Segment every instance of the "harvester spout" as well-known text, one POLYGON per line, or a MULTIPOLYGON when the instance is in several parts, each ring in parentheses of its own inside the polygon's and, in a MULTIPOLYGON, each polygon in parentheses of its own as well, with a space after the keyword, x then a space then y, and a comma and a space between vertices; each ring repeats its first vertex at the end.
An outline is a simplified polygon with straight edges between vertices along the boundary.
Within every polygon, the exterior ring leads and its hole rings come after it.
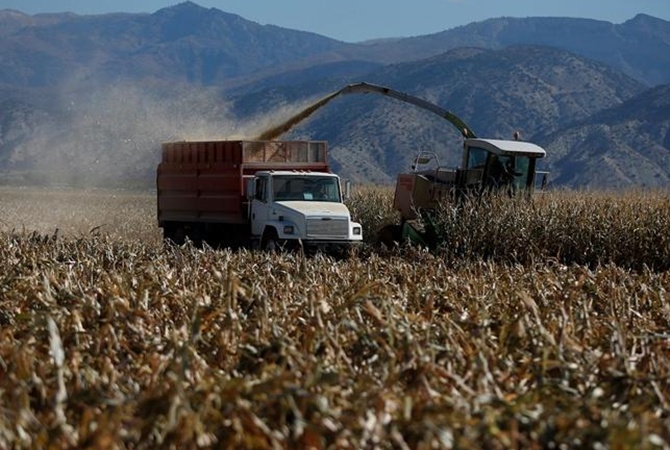
POLYGON ((348 85, 338 92, 342 94, 357 93, 376 93, 396 99, 413 105, 436 114, 449 122, 466 138, 476 138, 475 134, 465 122, 453 113, 448 110, 418 97, 386 87, 368 83, 362 82, 348 85))
POLYGON ((311 105, 281 124, 265 131, 254 140, 273 140, 289 131, 296 125, 307 118, 313 113, 329 102, 334 98, 340 94, 340 90, 325 97, 311 105))
POLYGON ((417 97, 386 87, 363 82, 349 84, 341 89, 330 94, 306 108, 299 113, 293 116, 281 124, 266 131, 256 138, 259 140, 272 140, 277 138, 291 129, 296 125, 307 118, 317 110, 324 106, 335 98, 341 95, 360 93, 365 94, 370 93, 374 93, 390 97, 416 106, 434 113, 447 120, 466 138, 476 138, 475 134, 465 122, 453 113, 439 106, 417 97))

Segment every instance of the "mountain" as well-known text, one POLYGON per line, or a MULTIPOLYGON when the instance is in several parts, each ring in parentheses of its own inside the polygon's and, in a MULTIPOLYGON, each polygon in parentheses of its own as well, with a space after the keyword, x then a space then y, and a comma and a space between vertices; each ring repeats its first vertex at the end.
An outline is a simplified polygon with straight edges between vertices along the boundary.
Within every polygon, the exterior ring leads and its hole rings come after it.
POLYGON ((589 118, 544 138, 547 143, 547 150, 553 155, 552 176, 555 184, 583 188, 619 188, 629 186, 643 186, 650 187, 667 186, 670 182, 670 84, 651 89, 620 104, 600 112, 589 118))
MULTIPOLYGON (((176 139, 217 139, 231 137, 252 137, 349 82, 364 81, 385 85, 426 99, 454 111, 483 137, 509 137, 515 131, 547 148, 548 156, 542 164, 552 171, 553 184, 568 186, 600 186, 659 185, 669 181, 665 88, 670 81, 670 23, 642 14, 620 25, 600 21, 560 18, 492 19, 430 35, 350 44, 314 34, 254 23, 236 15, 186 2, 148 14, 111 14, 85 17, 72 14, 27 15, 11 10, 0 11, 0 168, 5 182, 84 184, 152 184, 159 142, 176 139)), ((436 151, 443 163, 459 165, 460 137, 444 119, 390 99, 374 96, 349 96, 336 99, 286 136, 329 140, 334 168, 344 176, 360 182, 392 183, 396 173, 407 170, 416 151, 436 151)))
POLYGON ((432 34, 407 38, 371 41, 339 48, 330 54, 313 56, 290 63, 294 65, 310 66, 334 60, 368 61, 380 64, 392 64, 428 58, 462 47, 474 47, 490 49, 499 49, 511 46, 548 46, 568 51, 606 64, 649 86, 670 83, 670 22, 643 14, 639 14, 632 19, 621 24, 589 19, 550 17, 506 18, 495 18, 462 26, 432 34))
POLYGON ((650 85, 670 83, 670 22, 642 14, 622 24, 614 24, 604 21, 552 17, 544 18, 496 18, 455 28, 438 33, 381 43, 369 47, 368 52, 387 55, 388 61, 408 60, 429 57, 454 48, 472 46, 494 49, 518 45, 538 45, 559 48, 609 65, 638 80, 650 85))
POLYGON ((36 27, 52 25, 75 18, 77 16, 71 13, 53 14, 40 14, 32 16, 20 12, 15 10, 5 9, 0 12, 0 36, 9 36, 18 31, 24 28, 31 27, 36 27))
POLYGON ((344 43, 311 33, 290 30, 268 25, 264 26, 216 9, 207 9, 189 2, 160 10, 153 14, 112 14, 97 16, 62 16, 53 22, 37 20, 7 10, 0 12, 0 24, 14 23, 14 32, 5 32, 0 45, 0 56, 3 60, 3 67, 0 71, 0 82, 8 85, 31 86, 57 85, 72 80, 75 73, 78 81, 154 78, 172 82, 186 82, 204 85, 212 85, 259 70, 313 55, 327 53, 349 45, 344 43))
POLYGON ((641 14, 622 24, 585 19, 553 18, 498 18, 470 24, 430 35, 349 44, 315 34, 259 24, 214 8, 204 8, 192 2, 186 2, 148 14, 110 14, 94 16, 59 14, 29 16, 12 10, 0 10, 0 57, 4 61, 0 71, 0 83, 12 86, 54 86, 69 82, 81 83, 90 80, 133 80, 146 78, 211 86, 242 86, 269 77, 281 80, 283 74, 335 63, 347 65, 367 64, 384 65, 427 58, 461 47, 475 47, 498 49, 514 45, 539 45, 559 48, 609 65, 651 86, 670 82, 670 22, 641 14))

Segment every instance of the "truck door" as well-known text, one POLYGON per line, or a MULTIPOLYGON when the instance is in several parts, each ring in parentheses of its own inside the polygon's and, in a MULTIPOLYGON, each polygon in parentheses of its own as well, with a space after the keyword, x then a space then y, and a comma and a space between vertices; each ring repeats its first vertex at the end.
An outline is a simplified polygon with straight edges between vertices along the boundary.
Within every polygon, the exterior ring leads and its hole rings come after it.
POLYGON ((250 214, 251 228, 251 232, 253 236, 261 236, 269 217, 271 207, 270 196, 270 191, 269 176, 260 176, 255 179, 255 195, 251 202, 250 214))

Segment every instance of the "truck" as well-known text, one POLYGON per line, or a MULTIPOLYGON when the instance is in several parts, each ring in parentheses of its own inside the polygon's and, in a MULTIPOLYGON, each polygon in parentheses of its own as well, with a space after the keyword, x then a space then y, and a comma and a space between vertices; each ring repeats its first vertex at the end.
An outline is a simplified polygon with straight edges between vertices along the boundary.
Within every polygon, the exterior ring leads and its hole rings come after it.
POLYGON ((162 143, 162 159, 156 173, 158 226, 162 228, 165 240, 181 245, 188 239, 198 246, 204 242, 215 246, 260 248, 270 251, 293 248, 342 252, 362 242, 363 232, 361 224, 352 220, 350 212, 343 202, 347 194, 339 177, 331 172, 327 159, 328 147, 325 141, 234 140, 184 141, 162 143))

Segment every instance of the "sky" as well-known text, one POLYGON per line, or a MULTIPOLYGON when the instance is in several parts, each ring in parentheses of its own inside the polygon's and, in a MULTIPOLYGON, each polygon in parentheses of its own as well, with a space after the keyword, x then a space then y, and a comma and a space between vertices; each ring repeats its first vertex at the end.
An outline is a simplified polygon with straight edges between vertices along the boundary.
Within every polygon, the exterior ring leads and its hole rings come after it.
MULTIPOLYGON (((500 17, 573 17, 603 20, 615 23, 622 23, 641 13, 670 21, 670 0, 194 0, 199 6, 216 8, 226 12, 237 14, 249 20, 263 24, 270 24, 297 30, 314 32, 326 36, 348 42, 356 42, 371 39, 414 36, 438 32, 477 21, 500 17)), ((163 8, 175 5, 181 1, 149 0, 117 0, 109 2, 97 0, 0 0, 0 9, 13 9, 29 14, 61 12, 73 12, 79 14, 101 14, 111 12, 151 13, 163 8)))

